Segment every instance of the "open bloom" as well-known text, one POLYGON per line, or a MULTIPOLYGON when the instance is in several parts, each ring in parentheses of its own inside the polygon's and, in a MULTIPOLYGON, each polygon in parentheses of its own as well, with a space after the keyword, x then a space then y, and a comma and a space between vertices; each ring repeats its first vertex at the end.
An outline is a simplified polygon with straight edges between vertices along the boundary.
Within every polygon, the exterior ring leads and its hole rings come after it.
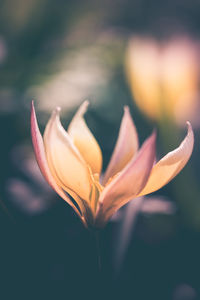
POLYGON ((32 102, 31 123, 31 131, 33 144, 37 161, 41 171, 47 181, 54 190, 73 208, 84 224, 88 227, 100 227, 104 226, 112 215, 121 207, 134 198, 151 193, 159 189, 166 184, 181 171, 190 157, 192 152, 194 139, 192 129, 189 121, 187 124, 188 128, 188 132, 185 138, 178 148, 164 156, 159 162, 155 163, 155 143, 156 137, 155 132, 145 141, 140 150, 138 150, 138 139, 137 132, 129 111, 128 107, 125 107, 117 142, 109 164, 101 181, 99 180, 102 166, 102 156, 100 148, 97 142, 85 122, 83 116, 86 111, 88 104, 86 100, 80 107, 71 122, 67 131, 62 127, 59 116, 60 108, 56 108, 53 112, 44 132, 43 139, 40 133, 37 122, 33 103, 32 102))
POLYGON ((164 41, 159 41, 151 37, 134 37, 130 40, 126 57, 126 70, 127 76, 134 99, 139 108, 149 117, 158 121, 164 117, 172 119, 179 124, 184 124, 187 119, 194 119, 198 103, 199 85, 199 44, 195 41, 184 36, 180 36, 164 41))

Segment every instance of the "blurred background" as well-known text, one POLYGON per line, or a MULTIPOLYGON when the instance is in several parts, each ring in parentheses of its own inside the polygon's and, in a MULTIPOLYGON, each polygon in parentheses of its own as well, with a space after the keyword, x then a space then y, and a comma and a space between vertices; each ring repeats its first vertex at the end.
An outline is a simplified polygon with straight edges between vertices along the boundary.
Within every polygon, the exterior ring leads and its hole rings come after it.
POLYGON ((58 0, 0 0, 0 135, 1 139, 0 172, 0 291, 1 299, 47 299, 102 298, 119 299, 189 300, 200 299, 200 190, 199 186, 200 170, 199 148, 200 114, 200 76, 199 72, 200 26, 200 2, 196 0, 151 1, 143 0, 101 0, 70 1, 58 0), (124 105, 129 106, 139 134, 140 144, 156 127, 158 132, 157 147, 158 158, 177 147, 186 133, 185 121, 190 120, 195 130, 196 143, 190 162, 174 180, 161 190, 141 200, 133 201, 116 214, 100 235, 100 248, 102 259, 102 271, 99 275, 94 237, 81 224, 70 207, 51 190, 40 173, 34 157, 30 135, 30 103, 34 98, 39 124, 42 132, 53 108, 59 105, 62 109, 61 119, 66 129, 78 106, 87 98, 91 103, 86 116, 87 123, 102 148, 105 169, 111 155, 118 133, 124 105))

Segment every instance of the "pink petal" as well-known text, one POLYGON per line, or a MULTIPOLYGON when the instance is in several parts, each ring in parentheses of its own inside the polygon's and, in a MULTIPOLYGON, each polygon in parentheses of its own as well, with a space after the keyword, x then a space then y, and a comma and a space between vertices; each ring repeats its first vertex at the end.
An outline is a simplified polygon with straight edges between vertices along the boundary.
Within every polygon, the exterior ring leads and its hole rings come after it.
POLYGON ((106 186, 101 195, 99 201, 99 208, 97 212, 96 221, 96 226, 103 226, 108 220, 119 208, 138 195, 145 185, 149 177, 153 164, 155 160, 155 143, 156 135, 154 132, 146 141, 138 153, 128 164, 123 170, 111 183, 106 186))
POLYGON ((44 146, 43 139, 39 130, 39 129, 35 112, 34 105, 33 101, 32 100, 31 115, 31 129, 32 141, 36 158, 37 161, 40 169, 42 173, 46 180, 49 184, 59 195, 62 198, 70 205, 72 206, 72 207, 81 219, 84 223, 84 221, 80 213, 76 207, 67 195, 63 192, 62 188, 58 185, 51 173, 48 165, 45 151, 44 146))
POLYGON ((165 185, 170 181, 181 171, 188 161, 192 153, 194 142, 194 137, 191 125, 188 121, 187 123, 188 128, 188 132, 187 135, 178 148, 173 151, 170 152, 165 156, 157 163, 155 164, 153 168, 150 176, 145 187, 144 188, 141 192, 140 195, 145 195, 153 192, 159 189, 165 185))
POLYGON ((133 157, 136 153, 138 149, 138 138, 137 131, 134 124, 130 114, 129 109, 130 108, 126 107, 124 109, 124 115, 121 124, 118 139, 112 155, 111 159, 104 176, 103 183, 105 185, 109 178, 113 177, 116 174, 122 170, 133 157))

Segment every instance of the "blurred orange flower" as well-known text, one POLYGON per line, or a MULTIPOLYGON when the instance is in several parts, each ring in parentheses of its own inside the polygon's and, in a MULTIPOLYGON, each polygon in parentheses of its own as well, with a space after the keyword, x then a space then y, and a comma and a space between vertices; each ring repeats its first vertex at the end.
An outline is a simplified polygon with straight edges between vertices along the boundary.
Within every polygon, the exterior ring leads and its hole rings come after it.
POLYGON ((126 68, 127 76, 134 99, 139 108, 149 117, 156 120, 166 117, 172 119, 179 124, 183 124, 186 120, 194 118, 197 106, 198 93, 199 67, 198 59, 199 45, 198 43, 186 37, 179 37, 173 38, 167 41, 159 41, 149 37, 143 38, 135 37, 130 40, 127 52, 126 59, 126 68))
POLYGON ((102 166, 102 156, 100 148, 96 140, 87 126, 83 116, 86 111, 88 104, 86 100, 80 107, 71 122, 67 131, 61 125, 59 116, 60 108, 56 108, 53 112, 42 137, 39 130, 34 109, 34 105, 32 103, 31 122, 31 131, 33 144, 37 161, 42 173, 47 181, 51 186, 67 203, 71 205, 86 227, 100 227, 104 226, 112 215, 121 207, 134 198, 151 193, 159 189, 166 184, 180 172, 190 158, 192 152, 194 140, 192 128, 189 122, 187 123, 188 127, 188 132, 186 137, 177 149, 169 153, 155 164, 155 144, 156 136, 154 132, 145 142, 138 151, 138 138, 136 129, 129 112, 128 107, 125 107, 117 142, 109 164, 105 173, 102 181, 99 180, 102 166))

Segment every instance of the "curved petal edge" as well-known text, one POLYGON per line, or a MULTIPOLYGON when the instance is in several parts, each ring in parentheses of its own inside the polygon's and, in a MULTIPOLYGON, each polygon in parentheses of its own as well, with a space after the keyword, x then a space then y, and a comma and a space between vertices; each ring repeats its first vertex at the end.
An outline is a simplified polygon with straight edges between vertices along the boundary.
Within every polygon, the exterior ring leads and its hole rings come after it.
POLYGON ((148 194, 153 192, 159 189, 165 185, 175 177, 184 167, 188 161, 191 155, 193 150, 194 140, 194 136, 191 124, 187 122, 188 131, 186 136, 178 148, 170 152, 166 155, 159 161, 155 164, 153 168, 148 181, 146 185, 140 194, 140 196, 148 194))
POLYGON ((34 103, 32 100, 31 111, 31 133, 33 146, 37 162, 41 172, 50 186, 54 189, 56 193, 68 203, 75 211, 80 218, 85 223, 83 216, 82 216, 77 208, 70 199, 64 192, 60 186, 59 187, 56 181, 52 175, 49 168, 48 164, 44 147, 43 139, 40 132, 38 125, 35 111, 34 107, 34 103))
POLYGON ((122 119, 118 138, 109 164, 106 170, 103 180, 103 184, 105 185, 108 181, 109 179, 122 170, 133 157, 136 153, 138 149, 138 143, 139 145, 137 131, 134 123, 132 119, 130 114, 129 109, 126 105, 124 108, 124 114, 122 119))

